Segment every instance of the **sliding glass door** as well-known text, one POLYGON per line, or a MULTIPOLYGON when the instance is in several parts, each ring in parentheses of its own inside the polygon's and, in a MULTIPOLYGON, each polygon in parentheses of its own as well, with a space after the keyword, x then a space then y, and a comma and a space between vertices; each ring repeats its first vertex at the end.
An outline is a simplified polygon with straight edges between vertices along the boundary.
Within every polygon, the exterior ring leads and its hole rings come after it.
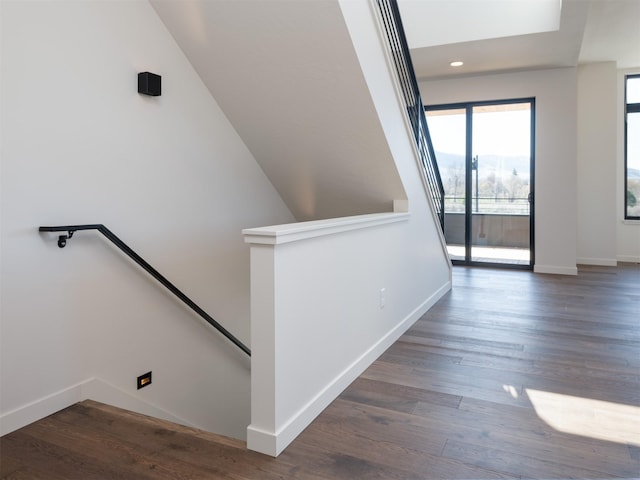
POLYGON ((454 263, 475 264, 499 264, 531 269, 533 262, 533 213, 534 99, 495 102, 473 103, 426 107, 427 120, 445 190, 445 236, 449 253, 454 263))

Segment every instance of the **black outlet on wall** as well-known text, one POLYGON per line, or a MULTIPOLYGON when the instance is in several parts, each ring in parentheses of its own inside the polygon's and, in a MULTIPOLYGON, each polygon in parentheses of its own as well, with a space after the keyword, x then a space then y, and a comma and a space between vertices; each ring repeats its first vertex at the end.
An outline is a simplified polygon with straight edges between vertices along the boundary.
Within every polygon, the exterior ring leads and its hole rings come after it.
POLYGON ((152 372, 150 371, 138 377, 137 378, 137 388, 138 390, 151 384, 152 382, 152 372))

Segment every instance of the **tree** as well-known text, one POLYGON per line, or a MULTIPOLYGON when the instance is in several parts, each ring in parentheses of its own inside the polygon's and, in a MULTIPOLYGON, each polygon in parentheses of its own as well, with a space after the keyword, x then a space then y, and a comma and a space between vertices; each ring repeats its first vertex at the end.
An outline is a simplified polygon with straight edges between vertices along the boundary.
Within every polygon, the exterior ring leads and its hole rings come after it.
POLYGON ((516 169, 514 168, 511 176, 509 180, 508 190, 509 192, 509 200, 512 204, 514 202, 515 198, 517 198, 524 182, 520 178, 516 169))

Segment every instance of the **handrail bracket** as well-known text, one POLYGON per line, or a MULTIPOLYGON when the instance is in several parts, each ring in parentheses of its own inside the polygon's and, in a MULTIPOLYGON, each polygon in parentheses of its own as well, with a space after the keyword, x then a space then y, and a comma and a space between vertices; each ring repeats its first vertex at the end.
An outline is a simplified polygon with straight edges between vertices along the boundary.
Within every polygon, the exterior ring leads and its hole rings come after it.
POLYGON ((75 233, 75 230, 69 230, 67 235, 60 235, 58 238, 58 246, 59 248, 63 248, 66 246, 67 240, 72 238, 74 233, 75 233))

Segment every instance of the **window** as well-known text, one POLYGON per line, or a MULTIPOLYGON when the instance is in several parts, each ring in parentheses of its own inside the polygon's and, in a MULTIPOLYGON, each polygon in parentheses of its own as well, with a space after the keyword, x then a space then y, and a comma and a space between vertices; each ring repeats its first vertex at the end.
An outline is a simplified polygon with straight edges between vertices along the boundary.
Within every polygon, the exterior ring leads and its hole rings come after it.
POLYGON ((640 74, 636 75, 626 76, 625 87, 625 219, 640 220, 640 74))
POLYGON ((534 120, 535 98, 480 102, 470 102, 447 105, 437 105, 424 107, 445 193, 445 239, 450 257, 454 264, 474 265, 480 263, 500 264, 509 268, 532 268, 534 262, 533 253, 533 175, 535 124, 534 120))

